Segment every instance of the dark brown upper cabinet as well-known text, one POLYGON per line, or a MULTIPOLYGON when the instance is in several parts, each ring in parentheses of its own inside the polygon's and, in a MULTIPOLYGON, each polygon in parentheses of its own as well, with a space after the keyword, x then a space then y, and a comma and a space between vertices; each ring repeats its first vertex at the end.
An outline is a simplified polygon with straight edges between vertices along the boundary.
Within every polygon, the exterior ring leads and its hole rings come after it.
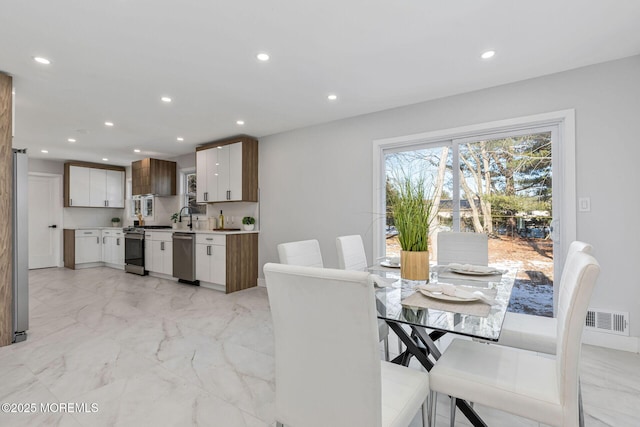
POLYGON ((143 195, 152 194, 158 196, 169 196, 176 195, 176 173, 177 167, 176 162, 149 158, 143 160, 132 162, 132 195, 143 195))

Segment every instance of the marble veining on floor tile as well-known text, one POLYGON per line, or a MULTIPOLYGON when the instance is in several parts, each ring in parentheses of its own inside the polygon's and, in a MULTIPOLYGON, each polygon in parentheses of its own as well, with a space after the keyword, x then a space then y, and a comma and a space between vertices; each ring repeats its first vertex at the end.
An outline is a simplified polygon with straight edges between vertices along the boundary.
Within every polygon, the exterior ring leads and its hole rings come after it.
MULTIPOLYGON (((227 295, 223 293, 154 277, 143 277, 108 268, 73 270, 60 268, 30 271, 30 329, 27 341, 0 349, 0 401, 54 404, 64 402, 97 403, 98 412, 0 413, 0 426, 189 426, 266 427, 275 424, 275 364, 273 330, 266 288, 254 288, 227 295)), ((587 426, 640 426, 636 409, 640 406, 640 355, 584 346, 581 371, 587 426)), ((534 422, 477 405, 478 411, 491 426, 538 426, 534 422)), ((448 425, 449 399, 439 397, 436 427, 448 425)), ((397 352, 397 342, 392 333, 389 345, 392 353, 397 352)), ((456 425, 469 425, 462 415, 458 414, 456 425)), ((418 413, 410 426, 422 426, 418 413)))

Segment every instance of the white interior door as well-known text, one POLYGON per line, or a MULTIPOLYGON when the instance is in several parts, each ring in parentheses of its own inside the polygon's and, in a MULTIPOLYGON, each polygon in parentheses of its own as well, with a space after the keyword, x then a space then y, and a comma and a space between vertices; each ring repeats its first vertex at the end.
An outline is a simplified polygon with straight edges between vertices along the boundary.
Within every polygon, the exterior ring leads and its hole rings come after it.
POLYGON ((29 238, 29 269, 52 267, 60 266, 61 255, 62 216, 61 175, 49 175, 29 174, 28 184, 29 194, 28 232, 29 238))

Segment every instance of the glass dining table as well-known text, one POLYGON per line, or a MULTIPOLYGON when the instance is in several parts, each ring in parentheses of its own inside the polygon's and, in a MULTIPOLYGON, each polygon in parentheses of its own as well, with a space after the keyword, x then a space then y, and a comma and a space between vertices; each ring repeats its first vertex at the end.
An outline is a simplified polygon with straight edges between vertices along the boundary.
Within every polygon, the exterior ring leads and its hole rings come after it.
MULTIPOLYGON (((408 366, 410 359, 414 356, 428 372, 437 361, 441 353, 436 341, 448 333, 452 333, 490 342, 498 341, 510 298, 516 275, 516 270, 508 269, 495 269, 492 274, 481 274, 453 269, 448 266, 431 266, 429 281, 411 281, 400 278, 400 269, 377 266, 369 267, 369 272, 374 274, 376 302, 379 318, 384 320, 407 348, 391 362, 408 366), (463 290, 464 299, 438 292, 428 292, 454 284, 456 290, 463 290)), ((457 399, 456 405, 474 426, 487 426, 467 401, 457 399)))

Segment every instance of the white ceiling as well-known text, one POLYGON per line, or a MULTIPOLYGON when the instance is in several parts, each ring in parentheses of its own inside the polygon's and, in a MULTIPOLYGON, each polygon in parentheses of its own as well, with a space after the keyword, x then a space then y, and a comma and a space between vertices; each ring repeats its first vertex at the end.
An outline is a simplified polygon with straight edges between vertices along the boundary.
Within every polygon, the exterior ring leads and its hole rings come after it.
POLYGON ((624 57, 640 54, 640 0, 538 0, 534 1, 492 0, 325 0, 321 1, 265 0, 215 1, 191 0, 0 0, 0 70, 13 76, 15 91, 15 148, 28 148, 32 157, 100 162, 106 156, 110 163, 123 165, 144 157, 166 158, 191 152, 197 144, 240 133, 260 137, 284 131, 507 83, 624 57), (480 54, 491 48, 497 52, 492 60, 480 60, 480 54), (48 67, 34 62, 33 56, 43 56, 53 61, 48 67), (258 52, 268 52, 272 59, 264 64, 255 58, 258 52), (164 94, 173 98, 171 105, 159 101, 164 94), (338 101, 327 101, 329 93, 338 94, 338 101), (113 129, 103 126, 106 119, 115 122, 113 129), (247 123, 238 127, 238 118, 247 123))

